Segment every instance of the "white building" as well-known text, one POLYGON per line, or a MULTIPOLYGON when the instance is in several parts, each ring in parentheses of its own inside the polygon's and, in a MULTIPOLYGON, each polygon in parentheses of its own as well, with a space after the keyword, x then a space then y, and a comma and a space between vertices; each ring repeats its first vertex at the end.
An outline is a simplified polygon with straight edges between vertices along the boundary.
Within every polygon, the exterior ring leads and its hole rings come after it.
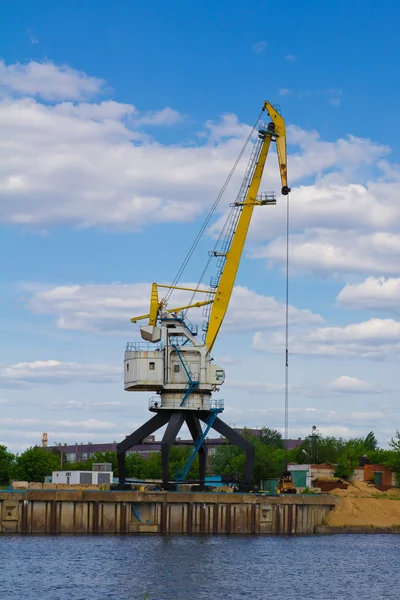
POLYGON ((70 471, 53 471, 52 476, 52 484, 68 484, 72 485, 85 484, 98 485, 109 484, 113 482, 113 471, 83 471, 74 470, 70 471))

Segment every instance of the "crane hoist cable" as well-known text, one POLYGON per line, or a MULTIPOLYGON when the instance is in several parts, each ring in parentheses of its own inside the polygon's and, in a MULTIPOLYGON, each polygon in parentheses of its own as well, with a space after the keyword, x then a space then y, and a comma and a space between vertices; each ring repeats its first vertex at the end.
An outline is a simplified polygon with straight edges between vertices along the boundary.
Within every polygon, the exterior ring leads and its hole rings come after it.
MULTIPOLYGON (((289 419, 289 256, 290 218, 290 214, 289 207, 290 209, 289 198, 290 194, 288 193, 286 203, 286 278, 285 285, 286 289, 285 298, 285 378, 284 385, 285 407, 285 440, 288 441, 289 419)), ((286 443, 286 451, 288 449, 286 443)))
MULTIPOLYGON (((197 235, 191 246, 178 271, 172 283, 165 296, 165 301, 167 303, 173 291, 173 287, 176 286, 183 274, 200 240, 218 206, 219 203, 230 181, 254 133, 263 111, 261 111, 254 124, 228 176, 210 210, 197 235)), ((199 287, 201 280, 198 285, 199 287)))

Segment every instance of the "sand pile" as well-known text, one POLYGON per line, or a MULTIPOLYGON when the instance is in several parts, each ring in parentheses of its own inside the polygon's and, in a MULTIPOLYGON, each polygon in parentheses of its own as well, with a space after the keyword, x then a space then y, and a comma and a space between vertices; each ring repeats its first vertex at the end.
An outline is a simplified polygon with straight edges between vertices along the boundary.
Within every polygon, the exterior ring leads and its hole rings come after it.
POLYGON ((329 492, 333 495, 341 497, 371 497, 380 496, 385 497, 392 496, 400 498, 400 488, 392 488, 385 492, 383 492, 376 488, 373 484, 366 482, 356 481, 348 485, 347 489, 340 489, 336 488, 329 492))
POLYGON ((385 498, 359 497, 358 498, 346 497, 342 497, 336 509, 330 512, 326 520, 328 525, 337 526, 380 526, 388 527, 393 526, 400 526, 400 495, 398 500, 393 500, 385 498))

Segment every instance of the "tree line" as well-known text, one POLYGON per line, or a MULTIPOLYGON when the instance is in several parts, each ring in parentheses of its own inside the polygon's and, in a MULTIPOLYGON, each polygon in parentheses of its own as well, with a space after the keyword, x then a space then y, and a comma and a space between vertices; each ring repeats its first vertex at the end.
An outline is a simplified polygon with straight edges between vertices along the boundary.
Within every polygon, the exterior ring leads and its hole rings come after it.
MULTIPOLYGON (((351 476, 358 465, 361 457, 365 457, 370 463, 387 466, 400 476, 400 431, 389 443, 389 449, 380 449, 374 433, 370 432, 367 436, 346 440, 329 436, 310 435, 294 450, 284 451, 284 443, 281 435, 276 429, 262 428, 258 437, 245 430, 243 434, 255 447, 255 453, 253 479, 256 483, 269 478, 278 478, 288 463, 336 464, 335 476, 346 478, 351 476)), ((84 462, 62 463, 62 455, 57 448, 44 448, 35 446, 18 455, 8 452, 6 447, 0 445, 0 485, 8 485, 11 480, 42 481, 55 470, 69 470, 91 470, 93 463, 110 462, 115 476, 118 476, 117 452, 94 453, 90 459, 84 462)), ((241 449, 228 443, 217 448, 209 458, 208 475, 222 475, 240 479, 244 476, 245 454, 241 449)), ((126 455, 126 476, 139 479, 161 479, 161 452, 153 452, 148 459, 132 452, 126 455)), ((174 479, 183 468, 187 461, 191 452, 191 447, 172 446, 170 456, 170 478, 174 479)), ((196 456, 186 479, 198 479, 198 457, 196 456)))
MULTIPOLYGON (((93 463, 111 463, 114 476, 118 476, 117 456, 116 452, 107 451, 103 453, 97 452, 93 454, 91 458, 84 462, 76 462, 70 463, 62 460, 63 456, 57 448, 44 448, 40 446, 31 447, 19 455, 9 452, 5 446, 0 445, 0 486, 9 485, 11 480, 18 480, 32 482, 43 482, 46 476, 50 476, 53 471, 64 470, 92 470, 93 463)), ((139 479, 161 479, 161 452, 154 452, 146 459, 134 453, 126 454, 126 476, 139 479)), ((172 480, 188 461, 191 448, 173 446, 170 453, 170 476, 172 480)), ((186 478, 197 478, 198 458, 197 455, 186 478)))

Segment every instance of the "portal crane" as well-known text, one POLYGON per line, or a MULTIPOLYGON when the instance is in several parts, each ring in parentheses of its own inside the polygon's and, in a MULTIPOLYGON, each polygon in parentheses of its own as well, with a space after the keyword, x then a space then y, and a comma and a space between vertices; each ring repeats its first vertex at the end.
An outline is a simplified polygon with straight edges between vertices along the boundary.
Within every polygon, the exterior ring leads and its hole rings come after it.
POLYGON ((218 415, 223 411, 223 401, 211 399, 213 392, 218 391, 225 379, 224 369, 213 362, 210 353, 214 345, 228 308, 244 246, 255 206, 273 205, 277 203, 273 193, 259 193, 260 184, 271 142, 275 142, 282 186, 281 193, 286 196, 290 191, 287 180, 285 122, 275 107, 266 101, 262 108, 271 118, 267 125, 260 122, 258 128, 258 138, 254 144, 242 184, 214 249, 210 254, 210 259, 216 258, 217 274, 211 278, 208 290, 201 287, 192 288, 175 285, 152 284, 149 313, 131 318, 132 323, 148 319, 148 324, 139 328, 143 342, 127 343, 124 365, 124 385, 126 391, 152 391, 157 393, 149 400, 149 410, 155 414, 152 418, 118 445, 119 482, 122 487, 125 482, 125 452, 162 426, 167 425, 161 444, 163 486, 167 489, 170 485, 169 468, 169 452, 182 425, 185 421, 195 442, 187 464, 181 473, 176 474, 175 481, 183 481, 197 453, 199 454, 199 481, 205 483, 206 453, 205 439, 211 427, 246 452, 245 487, 251 484, 254 453, 254 447, 220 419, 218 415), (203 340, 198 340, 198 325, 190 323, 187 317, 187 310, 203 306, 203 340), (186 305, 171 308, 167 304, 173 290, 192 292, 192 298, 186 305), (158 297, 161 288, 168 290, 163 298, 158 297), (203 294, 203 299, 194 303, 196 294, 203 294))

